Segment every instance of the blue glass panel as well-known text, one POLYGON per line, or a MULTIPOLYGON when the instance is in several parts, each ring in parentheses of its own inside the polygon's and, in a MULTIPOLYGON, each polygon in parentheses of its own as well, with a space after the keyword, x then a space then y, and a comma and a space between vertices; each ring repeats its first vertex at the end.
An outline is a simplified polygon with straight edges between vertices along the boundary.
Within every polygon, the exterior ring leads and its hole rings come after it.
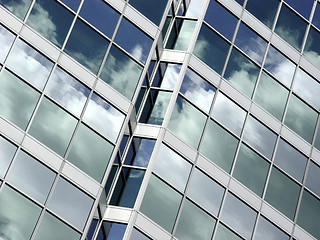
POLYGON ((279 4, 279 0, 248 0, 247 4, 246 5, 246 9, 249 11, 262 22, 270 28, 272 27, 273 23, 278 7, 279 4))
POLYGON ((320 3, 318 2, 316 6, 316 9, 314 13, 312 22, 319 30, 320 28, 320 3))
POLYGON ((314 28, 312 27, 311 27, 308 35, 307 40, 304 51, 304 55, 316 66, 319 68, 320 68, 320 44, 319 46, 320 38, 320 32, 314 28))
POLYGON ((287 3, 297 11, 304 17, 308 20, 309 20, 309 18, 314 1, 315 0, 285 0, 287 3))
POLYGON ((32 2, 32 0, 0 0, 0 4, 2 5, 15 15, 22 20, 23 20, 32 2))
POLYGON ((72 9, 72 10, 77 11, 78 8, 81 1, 82 0, 59 0, 64 3, 72 9))
POLYGON ((118 240, 123 239, 124 234, 127 226, 126 224, 117 223, 113 222, 104 221, 102 227, 101 226, 103 233, 100 231, 97 240, 101 239, 106 240, 118 240), (105 237, 101 238, 101 236, 102 235, 105 237))

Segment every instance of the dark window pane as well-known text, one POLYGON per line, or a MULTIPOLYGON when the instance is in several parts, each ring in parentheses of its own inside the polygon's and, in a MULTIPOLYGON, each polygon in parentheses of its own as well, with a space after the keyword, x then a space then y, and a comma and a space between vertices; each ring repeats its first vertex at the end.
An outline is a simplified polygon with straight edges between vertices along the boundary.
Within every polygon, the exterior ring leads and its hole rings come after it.
POLYGON ((15 15, 22 20, 24 19, 29 8, 32 2, 32 0, 1 0, 1 5, 2 5, 15 15))
POLYGON ((299 1, 285 0, 287 3, 297 11, 304 17, 308 20, 310 15, 312 6, 313 6, 314 0, 307 0, 299 1))
POLYGON ((73 10, 76 11, 77 11, 78 8, 81 1, 82 0, 59 0, 64 3, 73 10))
POLYGON ((97 238, 97 240, 101 239, 102 240, 112 240, 123 239, 124 234, 127 226, 126 224, 117 223, 113 222, 104 221, 101 227, 101 229, 97 238))
POLYGON ((319 30, 320 28, 320 5, 319 1, 316 5, 316 9, 313 16, 312 22, 319 30))
POLYGON ((270 28, 272 27, 275 16, 278 8, 279 2, 279 0, 267 0, 269 1, 261 0, 248 0, 246 7, 247 10, 249 11, 262 22, 270 28))
POLYGON ((130 234, 130 239, 128 240, 150 240, 150 238, 149 238, 143 234, 139 231, 134 228, 132 231, 131 236, 130 234))
POLYGON ((320 38, 320 32, 314 28, 312 27, 310 27, 309 33, 307 39, 306 46, 305 44, 304 54, 313 64, 319 68, 320 68, 320 48, 318 42, 319 44, 320 38))

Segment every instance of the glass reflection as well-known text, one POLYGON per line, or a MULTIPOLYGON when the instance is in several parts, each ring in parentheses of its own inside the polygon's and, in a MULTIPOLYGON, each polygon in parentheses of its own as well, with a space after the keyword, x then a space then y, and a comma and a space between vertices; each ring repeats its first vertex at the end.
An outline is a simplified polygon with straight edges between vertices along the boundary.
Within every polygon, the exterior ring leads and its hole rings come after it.
POLYGON ((273 224, 267 220, 267 219, 260 215, 258 223, 253 240, 288 240, 289 238, 289 236, 282 231, 273 224))
POLYGON ((59 0, 62 2, 72 9, 72 10, 76 12, 78 8, 81 1, 82 0, 59 0))
POLYGON ((149 238, 136 229, 134 227, 130 236, 130 239, 128 240, 150 240, 150 238, 149 238))
POLYGON ((32 2, 32 0, 1 0, 1 5, 2 5, 16 16, 20 19, 23 20, 25 17, 32 2))
POLYGON ((52 210, 79 229, 83 230, 89 214, 93 203, 93 199, 92 199, 84 193, 62 178, 60 178, 57 183, 48 204, 48 208, 52 210))
POLYGON ((312 27, 310 27, 309 33, 307 39, 307 41, 305 45, 304 54, 313 64, 319 68, 320 68, 320 48, 318 42, 319 44, 320 39, 320 35, 319 31, 318 31, 312 27))
POLYGON ((188 5, 187 10, 185 16, 188 17, 195 18, 199 18, 199 17, 201 13, 202 8, 204 0, 190 0, 189 7, 188 5))
POLYGON ((248 97, 251 98, 256 81, 259 73, 259 67, 255 64, 234 47, 231 53, 225 73, 224 78, 237 88, 237 89, 243 93, 248 97))
POLYGON ((102 0, 85 0, 81 8, 80 15, 82 17, 89 22, 103 33, 110 38, 112 37, 114 30, 120 16, 118 12, 117 12, 102 0))
POLYGON ((175 105, 168 125, 168 129, 169 129, 180 138, 188 144, 197 149, 203 130, 206 120, 206 116, 203 114, 180 96, 178 96, 177 100, 175 105), (185 130, 188 129, 188 131, 185 130))
POLYGON ((0 47, 1 45, 0 52, 0 62, 3 63, 7 55, 14 40, 15 36, 15 35, 10 32, 5 28, 0 25, 0 47))
POLYGON ((17 147, 8 141, 4 138, 0 136, 0 177, 4 177, 5 174, 9 166, 17 148, 17 147))
POLYGON ((101 73, 100 78, 110 85, 116 90, 130 100, 131 100, 135 91, 143 68, 118 48, 114 46, 112 46, 109 53, 101 73))
POLYGON ((213 110, 211 116, 234 133, 239 136, 240 136, 242 130, 246 115, 246 112, 235 103, 227 97, 221 92, 219 92, 214 104, 213 110))
POLYGON ((212 101, 216 91, 216 89, 210 84, 197 74, 195 72, 188 68, 184 77, 181 87, 180 92, 193 103, 204 110, 208 113, 210 109, 212 101))
POLYGON ((220 222, 216 231, 214 239, 217 240, 240 240, 242 239, 229 229, 225 226, 220 223, 222 222, 220 222))
POLYGON ((56 175, 55 173, 24 152, 20 151, 17 157, 14 162, 12 167, 11 167, 7 177, 8 182, 12 184, 24 192, 43 204, 44 204, 47 197, 51 188, 56 175))
POLYGON ((276 49, 274 47, 270 46, 268 52, 265 62, 264 68, 267 70, 281 82, 286 86, 290 88, 295 68, 295 65, 281 53, 276 49))
POLYGON ((320 28, 320 5, 319 1, 316 5, 316 7, 313 17, 312 22, 319 30, 320 28))
POLYGON ((18 39, 13 48, 8 58, 7 62, 7 66, 26 80, 39 89, 43 89, 51 70, 54 64, 37 51, 28 45, 24 42, 22 40, 18 39))
POLYGON ((147 139, 136 137, 134 137, 127 154, 124 164, 142 167, 147 167, 155 144, 155 140, 151 139, 147 139))
POLYGON ((55 0, 36 0, 35 4, 34 4, 31 12, 27 20, 27 24, 29 25, 39 33, 57 46, 62 47, 66 36, 68 32, 74 17, 70 12, 55 0))
POLYGON ((158 67, 157 72, 154 77, 152 84, 153 87, 158 87, 168 89, 173 89, 175 86, 178 79, 181 68, 181 64, 176 64, 164 62, 160 62, 159 66, 158 67))
POLYGON ((309 189, 320 197, 320 184, 319 186, 320 178, 320 167, 312 161, 310 161, 308 168, 306 182, 305 184, 309 189))
POLYGON ((103 221, 103 224, 102 224, 98 235, 96 239, 99 240, 110 240, 123 239, 124 234, 127 226, 128 225, 120 223, 105 221, 103 221))
POLYGON ((196 21, 192 20, 188 20, 176 18, 177 29, 174 27, 176 26, 173 27, 166 47, 170 49, 173 49, 183 51, 187 51, 189 44, 193 34, 196 23, 196 21))
POLYGON ((309 18, 314 1, 312 0, 297 1, 285 0, 285 1, 297 11, 304 17, 308 20, 309 20, 309 18))
POLYGON ((124 120, 125 116, 120 112, 96 94, 94 93, 91 98, 87 107, 83 118, 85 122, 86 122, 94 128, 100 133, 106 137, 113 142, 115 142, 118 136, 124 120))

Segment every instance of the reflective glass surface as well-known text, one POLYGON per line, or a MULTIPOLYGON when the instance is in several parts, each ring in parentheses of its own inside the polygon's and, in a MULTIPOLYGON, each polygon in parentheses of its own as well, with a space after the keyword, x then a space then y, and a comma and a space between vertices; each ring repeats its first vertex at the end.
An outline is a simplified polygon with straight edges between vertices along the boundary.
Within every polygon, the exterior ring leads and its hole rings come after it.
POLYGON ((127 226, 128 225, 120 223, 105 221, 103 221, 103 223, 101 227, 98 235, 96 239, 97 240, 110 240, 123 239, 124 234, 127 226))
POLYGON ((258 222, 257 228, 256 229, 255 234, 253 239, 256 240, 288 240, 289 238, 289 236, 282 231, 273 224, 270 222, 265 218, 261 216, 260 215, 258 222))
MULTIPOLYGON (((172 89, 174 88, 178 79, 181 68, 181 66, 180 64, 168 63, 160 62, 159 68, 161 67, 162 73, 164 71, 164 72, 161 80, 160 78, 160 86, 161 88, 172 89), (165 66, 166 67, 162 67, 164 64, 165 66), (164 70, 163 69, 164 68, 164 70)), ((155 81, 154 79, 152 85, 152 86, 156 87, 154 83, 155 81)), ((159 85, 158 83, 157 85, 159 85)))
POLYGON ((134 227, 130 236, 129 240, 148 240, 151 238, 149 238, 136 229, 134 227))
POLYGON ((269 159, 271 159, 276 139, 277 136, 269 129, 253 117, 249 116, 245 126, 243 137, 244 140, 261 153, 269 159))
POLYGON ((215 219, 196 206, 188 200, 185 200, 178 221, 175 233, 174 235, 178 237, 179 239, 184 240, 195 240, 193 239, 202 240, 211 240, 212 235, 215 224, 215 219))
POLYGON ((320 28, 320 5, 319 1, 316 5, 316 7, 313 17, 312 22, 319 30, 320 28))
POLYGON ((39 108, 33 121, 30 128, 29 133, 37 139, 46 145, 60 155, 64 156, 66 150, 74 130, 77 123, 77 120, 46 98, 43 98, 39 108))
POLYGON ((86 122, 91 126, 96 129, 103 135, 113 142, 115 142, 117 138, 123 123, 125 116, 112 106, 103 99, 94 93, 89 101, 86 111, 83 118, 85 122, 86 122))
POLYGON ((125 164, 127 164, 135 166, 143 167, 147 167, 156 141, 152 139, 147 139, 136 137, 134 137, 132 142, 133 154, 129 154, 129 151, 127 154, 124 165, 125 164))
POLYGON ((100 78, 110 85, 116 90, 130 100, 132 98, 139 80, 142 71, 142 67, 127 55, 115 46, 112 46, 109 53, 100 76, 100 78))
POLYGON ((220 223, 219 224, 216 231, 214 239, 217 240, 241 240, 241 238, 234 233, 229 229, 220 223))
POLYGON ((66 36, 68 32, 74 17, 70 12, 55 0, 36 0, 35 4, 34 4, 31 12, 27 20, 27 24, 29 25, 39 33, 60 48, 64 42, 66 36))
POLYGON ((187 17, 195 18, 199 18, 199 16, 201 12, 204 0, 191 0, 189 5, 187 9, 186 16, 187 17))
MULTIPOLYGON (((16 35, 14 35, 6 29, 0 25, 0 46, 1 44, 0 53, 0 62, 3 63, 7 55, 14 40, 15 36, 16 35)), ((2 2, 1 3, 2 5, 2 2)))
POLYGON ((262 72, 258 84, 254 98, 254 101, 270 113, 280 121, 281 121, 283 116, 286 103, 288 96, 289 93, 287 89, 283 87, 283 86, 270 76, 264 72, 262 72))
POLYGON ((158 178, 153 175, 151 175, 148 186, 146 190, 140 207, 140 211, 168 231, 171 232, 173 227, 174 223, 182 197, 182 196, 158 178))
POLYGON ((320 128, 319 126, 316 134, 316 137, 314 145, 319 151, 320 149, 320 128))
MULTIPOLYGON (((179 26, 178 32, 179 30, 178 36, 175 37, 174 42, 169 48, 172 49, 183 51, 187 51, 189 44, 193 34, 196 23, 196 21, 192 20, 176 19, 177 23, 179 26)), ((171 35, 172 34, 175 32, 173 27, 171 35)), ((172 35, 169 36, 172 37, 172 35)))
POLYGON ((310 161, 308 168, 306 181, 305 184, 308 188, 320 197, 320 184, 319 186, 320 178, 320 167, 312 161, 310 161))
POLYGON ((320 40, 320 32, 314 28, 312 27, 311 27, 308 34, 307 41, 305 45, 304 54, 313 64, 319 68, 320 68, 320 48, 318 43, 320 40))
POLYGON ((0 135, 0 177, 4 177, 5 174, 9 166, 14 155, 16 151, 17 147, 2 137, 0 135))
POLYGON ((178 96, 177 100, 174 107, 169 123, 168 128, 175 134, 183 140, 194 148, 197 148, 199 143, 202 132, 205 124, 206 118, 204 114, 203 114, 180 96, 178 96), (188 131, 185 130, 188 129, 188 131))
POLYGON ((32 0, 1 0, 1 5, 2 5, 15 15, 22 20, 24 19, 29 8, 32 2, 32 0))
POLYGON ((96 74, 98 71, 106 51, 109 44, 109 41, 104 38, 94 30, 82 21, 78 19, 75 23, 64 50, 69 55, 91 71, 96 74))
POLYGON ((77 11, 78 8, 81 1, 82 0, 59 0, 64 3, 73 10, 76 11, 77 11))
POLYGON ((102 0, 85 0, 81 8, 80 15, 82 17, 98 29, 103 33, 110 38, 112 37, 114 30, 120 16, 118 12, 117 12, 102 0))
POLYGON ((238 140, 225 130, 213 121, 209 121, 200 146, 200 152, 209 159, 220 167, 227 172, 230 172, 236 150, 238 144, 238 140))
POLYGON ((28 124, 32 114, 40 97, 40 94, 24 82, 22 81, 7 70, 4 70, 0 76, 0 115, 7 119, 21 128, 25 130, 28 124))
POLYGON ((226 197, 224 205, 221 216, 221 219, 231 227, 237 231, 244 237, 249 240, 252 233, 255 221, 256 216, 256 212, 250 208, 245 204, 233 195, 229 193, 228 193, 226 197))
POLYGON ((8 182, 12 184, 19 189, 44 205, 44 203, 51 189, 53 182, 55 178, 56 174, 48 168, 24 152, 20 151, 14 162, 12 167, 11 167, 7 177, 8 182))
POLYGON ((256 81, 259 73, 259 69, 257 65, 256 65, 239 51, 235 48, 233 48, 228 63, 224 76, 224 78, 237 88, 240 91, 250 98, 251 98, 256 81))
POLYGON ((80 116, 88 96, 89 96, 90 90, 84 85, 78 81, 73 77, 59 67, 57 67, 52 74, 45 89, 45 93, 61 104, 63 106, 78 116, 80 116))
POLYGON ((4 185, 0 194, 0 234, 1 238, 5 239, 9 239, 20 240, 30 239, 31 235, 36 224, 36 222, 40 215, 41 208, 30 201, 9 187, 4 185))
POLYGON ((297 11, 304 17, 308 20, 311 12, 311 9, 313 5, 314 1, 312 0, 295 1, 289 0, 285 0, 287 3, 297 11))
POLYGON ((41 54, 21 40, 19 39, 15 44, 8 58, 7 62, 7 66, 16 73, 18 74, 33 85, 39 89, 43 89, 52 68, 53 63, 41 54))
POLYGON ((313 137, 318 114, 311 108, 294 95, 291 95, 288 106, 286 114, 284 123, 304 139, 311 144, 313 137))
POLYGON ((239 151, 235 166, 233 173, 233 176, 242 183, 259 196, 262 196, 263 191, 268 172, 269 168, 269 163, 249 148, 246 145, 242 144, 239 151))
POLYGON ((265 200, 275 207, 277 209, 288 217, 293 220, 295 212, 299 196, 300 190, 300 186, 273 166, 269 180, 265 197, 265 200))
POLYGON ((218 73, 221 74, 224 64, 226 58, 229 50, 230 45, 222 38, 216 33, 204 24, 202 26, 197 40, 195 46, 193 53, 196 56, 214 70, 218 73))
POLYGON ((62 178, 60 178, 57 183, 48 204, 48 208, 52 210, 60 216, 81 230, 83 230, 89 214, 93 203, 93 199, 92 199, 87 195, 62 178))
POLYGON ((101 182, 106 168, 109 162, 110 157, 112 153, 114 146, 95 133, 87 127, 85 125, 81 124, 78 130, 72 143, 71 149, 67 158, 69 161, 92 177, 97 181, 101 182))
POLYGON ((221 92, 219 92, 214 104, 213 110, 211 114, 213 118, 217 120, 223 125, 233 132, 235 134, 239 136, 242 130, 244 122, 246 116, 246 112, 242 109, 235 103, 227 97, 221 92))
POLYGON ((191 176, 190 182, 189 182, 187 190, 187 196, 199 204, 208 211, 217 217, 219 211, 223 196, 224 192, 224 188, 217 183, 199 170, 195 168, 191 176), (210 189, 210 191, 207 190, 210 189))

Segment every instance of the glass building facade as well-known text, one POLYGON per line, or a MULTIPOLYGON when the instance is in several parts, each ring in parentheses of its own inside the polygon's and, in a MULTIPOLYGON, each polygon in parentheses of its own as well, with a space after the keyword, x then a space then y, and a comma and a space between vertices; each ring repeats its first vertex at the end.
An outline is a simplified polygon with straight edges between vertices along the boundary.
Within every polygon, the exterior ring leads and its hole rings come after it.
POLYGON ((0 240, 118 240, 122 239, 135 240, 238 240, 242 239, 267 240, 313 240, 320 238, 320 0, 73 0, 0 0, 0 240))

